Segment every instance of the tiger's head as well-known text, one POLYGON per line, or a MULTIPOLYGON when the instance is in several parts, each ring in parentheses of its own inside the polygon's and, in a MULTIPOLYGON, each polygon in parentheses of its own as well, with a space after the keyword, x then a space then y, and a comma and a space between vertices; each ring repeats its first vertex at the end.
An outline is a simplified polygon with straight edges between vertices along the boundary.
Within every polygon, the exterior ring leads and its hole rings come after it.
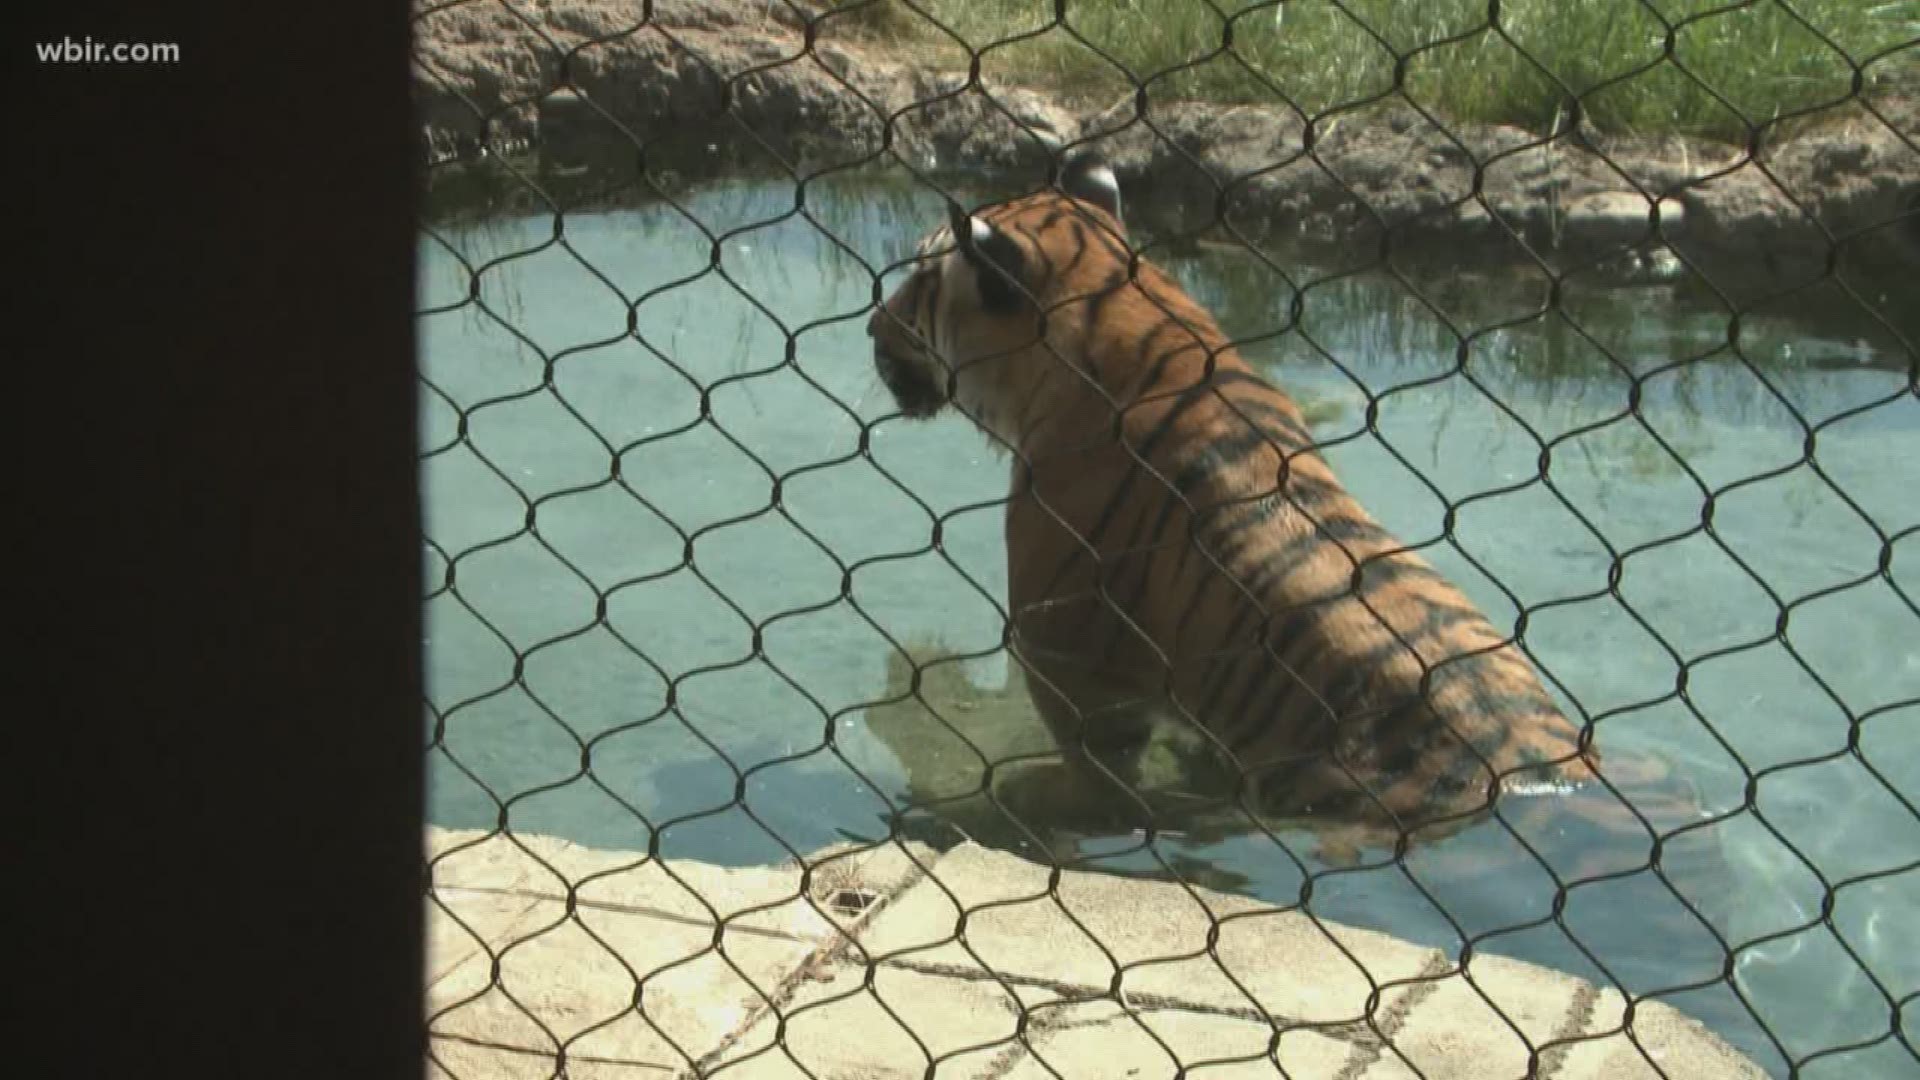
POLYGON ((949 202, 949 221, 920 241, 910 276, 875 310, 868 323, 876 370, 905 416, 927 418, 951 403, 1010 446, 1019 444, 1022 413, 1043 393, 1044 383, 1076 373, 1098 380, 1072 345, 1087 317, 1086 302, 1125 285, 1132 258, 1125 242, 1117 180, 1111 168, 1090 154, 1068 158, 1047 190, 970 214, 949 202))

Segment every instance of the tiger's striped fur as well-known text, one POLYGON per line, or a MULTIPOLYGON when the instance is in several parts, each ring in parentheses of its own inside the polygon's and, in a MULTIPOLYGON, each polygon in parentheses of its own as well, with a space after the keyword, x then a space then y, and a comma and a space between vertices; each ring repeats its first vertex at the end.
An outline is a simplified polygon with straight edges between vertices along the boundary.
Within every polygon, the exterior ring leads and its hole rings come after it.
POLYGON ((1208 314, 1161 271, 1128 250, 1113 175, 1093 158, 1072 161, 1051 189, 970 216, 960 211, 922 243, 916 270, 871 317, 877 371, 907 416, 926 416, 954 403, 1009 452, 1014 472, 1006 517, 1011 644, 1029 673, 1036 704, 1064 748, 1097 762, 1139 746, 1153 718, 1186 719, 1243 780, 1235 797, 1264 813, 1371 819, 1406 829, 1476 818, 1496 791, 1583 783, 1598 757, 1555 704, 1515 646, 1425 560, 1389 535, 1344 489, 1320 454, 1295 402, 1251 369, 1208 314))

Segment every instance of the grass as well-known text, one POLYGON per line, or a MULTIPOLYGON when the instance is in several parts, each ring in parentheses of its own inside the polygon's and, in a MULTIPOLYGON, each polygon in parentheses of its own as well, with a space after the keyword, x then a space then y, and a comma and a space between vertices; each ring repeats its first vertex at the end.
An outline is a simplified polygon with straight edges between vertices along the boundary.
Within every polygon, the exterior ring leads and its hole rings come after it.
POLYGON ((968 49, 982 52, 983 73, 1000 84, 1043 86, 1104 103, 1129 96, 1136 76, 1156 100, 1203 100, 1233 103, 1290 101, 1312 114, 1371 101, 1400 87, 1414 102, 1450 118, 1551 129, 1577 97, 1589 125, 1608 134, 1680 134, 1742 141, 1751 126, 1851 97, 1856 71, 1868 93, 1920 93, 1920 0, 1499 0, 1158 0, 1066 0, 1065 19, 1056 21, 1053 0, 835 0, 834 27, 928 51, 939 66, 965 67, 968 49))

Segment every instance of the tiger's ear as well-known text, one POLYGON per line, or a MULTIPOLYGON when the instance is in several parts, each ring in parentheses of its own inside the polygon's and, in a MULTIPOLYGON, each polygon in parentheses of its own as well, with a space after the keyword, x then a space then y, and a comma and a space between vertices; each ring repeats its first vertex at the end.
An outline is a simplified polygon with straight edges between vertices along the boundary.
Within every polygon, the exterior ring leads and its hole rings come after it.
POLYGON ((1124 229, 1119 186, 1115 172, 1096 151, 1080 150, 1071 154, 1058 164, 1055 185, 1066 194, 1106 210, 1124 229))
POLYGON ((1023 278, 1025 255, 1017 243, 979 217, 968 213, 956 203, 949 202, 950 228, 959 251, 976 272, 978 288, 984 304, 990 312, 1007 313, 1017 308, 1024 297, 1019 283, 1023 278))

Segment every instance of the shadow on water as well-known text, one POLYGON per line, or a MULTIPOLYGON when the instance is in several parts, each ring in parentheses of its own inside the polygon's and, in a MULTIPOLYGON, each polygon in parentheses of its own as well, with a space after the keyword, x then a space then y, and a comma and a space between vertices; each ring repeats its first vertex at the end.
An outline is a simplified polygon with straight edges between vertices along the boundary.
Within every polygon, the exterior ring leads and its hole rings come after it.
MULTIPOLYGON (((875 176, 825 182, 724 181, 573 213, 445 219, 422 239, 420 304, 430 815, 437 824, 555 833, 583 843, 733 864, 773 862, 847 836, 883 836, 889 823, 941 844, 961 837, 1119 872, 1179 877, 1459 951, 1465 941, 1664 999, 1700 1017, 1773 1071, 1826 1046, 1872 1045, 1828 1060, 1847 1075, 1911 1072, 1914 1057, 1886 1034, 1890 1004, 1920 990, 1920 746, 1920 614, 1914 606, 1920 418, 1906 346, 1835 287, 1733 319, 1704 282, 1635 288, 1576 274, 1555 288, 1527 268, 1463 266, 1417 252, 1362 272, 1304 253, 1189 244, 1161 259, 1307 410, 1340 476, 1388 527, 1417 544, 1501 625, 1526 617, 1525 644, 1571 716, 1592 723, 1606 755, 1656 763, 1672 779, 1621 784, 1662 840, 1656 874, 1647 830, 1587 831, 1551 806, 1517 807, 1515 823, 1571 888, 1556 921, 1553 878, 1497 822, 1391 858, 1322 858, 1311 822, 1270 830, 1232 815, 1165 822, 1151 842, 1061 779, 1002 642, 1005 561, 999 515, 1008 468, 959 418, 901 422, 872 374, 862 324, 881 275, 943 211, 939 195, 875 176)), ((1172 787, 1186 764, 1156 747, 1172 787)))

